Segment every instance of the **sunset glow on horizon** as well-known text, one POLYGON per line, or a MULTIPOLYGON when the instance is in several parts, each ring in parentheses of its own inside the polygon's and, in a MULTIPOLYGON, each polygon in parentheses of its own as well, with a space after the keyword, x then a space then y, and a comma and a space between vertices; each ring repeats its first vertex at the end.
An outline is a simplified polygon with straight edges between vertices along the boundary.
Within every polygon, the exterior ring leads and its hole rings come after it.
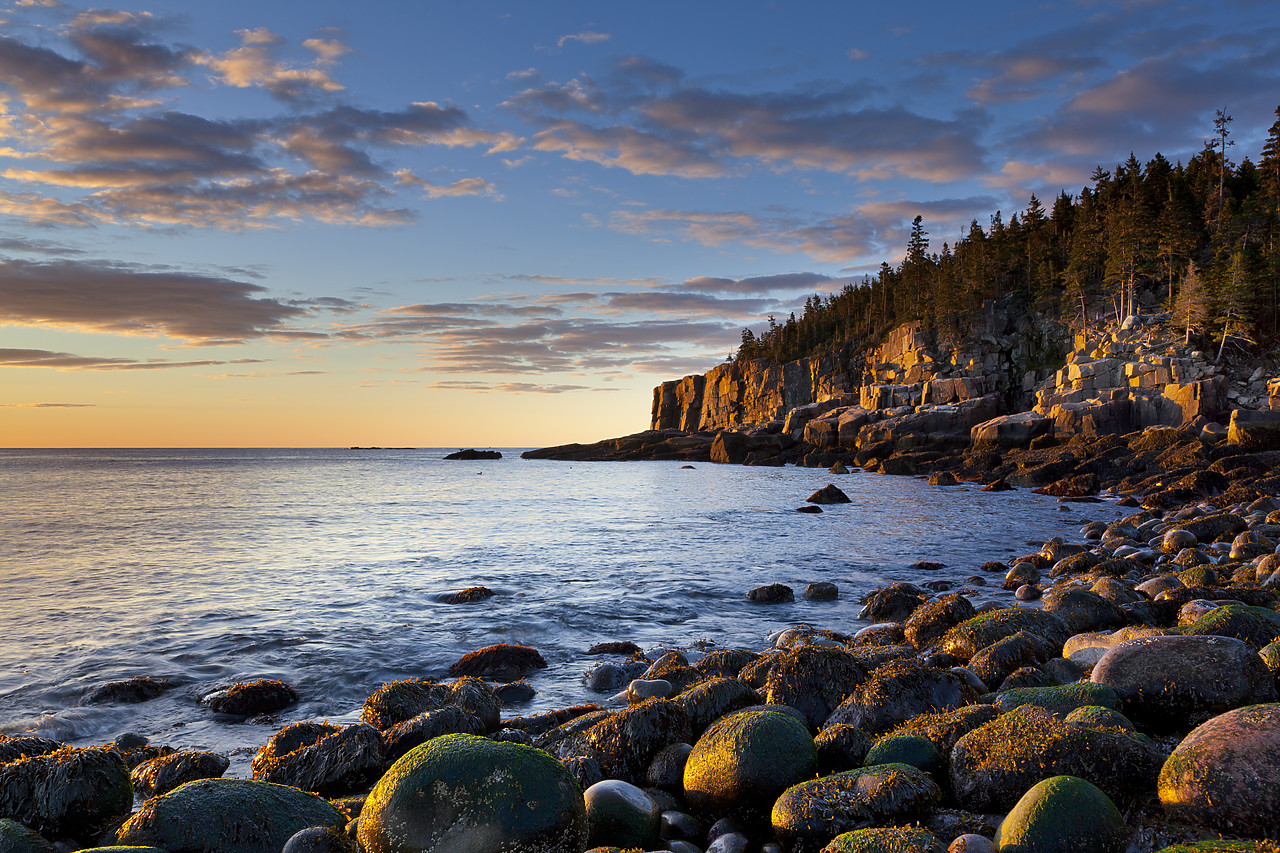
POLYGON ((198 8, 168 0, 97 7, 56 0, 15 0, 0 11, 0 447, 522 447, 601 439, 646 428, 653 385, 722 363, 746 326, 760 327, 901 258, 913 216, 922 215, 934 252, 991 216, 1081 190, 1095 167, 1156 154, 1183 161, 1203 148, 1218 109, 1234 116, 1232 160, 1256 159, 1280 98, 1280 9, 1265 1, 895 4, 376 4, 227 2, 198 8))

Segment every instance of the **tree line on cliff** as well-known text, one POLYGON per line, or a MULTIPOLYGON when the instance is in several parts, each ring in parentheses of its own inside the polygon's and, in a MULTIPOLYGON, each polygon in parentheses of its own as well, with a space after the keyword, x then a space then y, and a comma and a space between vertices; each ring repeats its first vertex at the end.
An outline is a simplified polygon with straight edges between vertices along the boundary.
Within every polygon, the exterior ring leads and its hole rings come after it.
POLYGON ((882 262, 879 272, 826 297, 816 294, 808 298, 802 313, 779 323, 773 316, 760 336, 745 328, 735 358, 783 363, 835 348, 864 348, 902 322, 919 321, 937 334, 960 339, 982 326, 980 311, 993 301, 1006 303, 1014 314, 1033 313, 1075 329, 1104 316, 1120 320, 1137 310, 1140 298, 1159 300, 1176 327, 1188 336, 1212 337, 1216 346, 1273 343, 1280 338, 1280 110, 1278 106, 1257 165, 1248 157, 1232 163, 1231 115, 1218 110, 1213 135, 1187 163, 1171 163, 1159 153, 1143 164, 1133 155, 1110 171, 1099 165, 1077 196, 1062 191, 1048 209, 1033 193, 1025 209, 1010 215, 1006 223, 998 210, 985 228, 973 219, 966 236, 932 253, 923 217, 914 218, 903 261, 896 266, 882 262))

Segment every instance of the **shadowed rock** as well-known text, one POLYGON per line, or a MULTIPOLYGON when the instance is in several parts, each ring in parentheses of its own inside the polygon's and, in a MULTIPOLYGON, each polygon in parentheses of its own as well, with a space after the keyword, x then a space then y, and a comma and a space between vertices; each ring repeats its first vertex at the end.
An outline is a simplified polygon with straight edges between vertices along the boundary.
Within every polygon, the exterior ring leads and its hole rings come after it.
POLYGON ((150 678, 148 675, 124 680, 111 682, 97 686, 88 691, 81 701, 84 705, 101 704, 136 704, 156 698, 170 687, 167 680, 150 678))
POLYGON ((220 778, 228 769, 230 762, 225 756, 207 751, 183 750, 144 761, 133 769, 130 775, 135 793, 145 798, 165 794, 190 781, 208 778, 220 778))
POLYGON ((378 731, 365 723, 342 726, 325 723, 299 722, 288 725, 276 733, 256 754, 251 765, 255 779, 294 787, 329 797, 352 793, 362 789, 381 775, 385 766, 383 741, 378 731))
POLYGON ((0 766, 0 817, 11 818, 48 837, 57 838, 70 837, 82 840, 92 839, 108 824, 129 814, 133 799, 128 770, 121 756, 114 749, 65 747, 54 752, 17 759, 0 766))
POLYGON ((293 687, 279 680, 260 679, 252 682, 237 683, 226 689, 205 696, 202 701, 212 710, 219 713, 241 716, 251 716, 274 713, 281 710, 297 701, 298 695, 293 687))
POLYGON ((478 676, 502 679, 518 677, 534 669, 546 668, 547 664, 537 649, 521 645, 504 643, 489 646, 467 653, 450 667, 449 672, 450 676, 478 676))

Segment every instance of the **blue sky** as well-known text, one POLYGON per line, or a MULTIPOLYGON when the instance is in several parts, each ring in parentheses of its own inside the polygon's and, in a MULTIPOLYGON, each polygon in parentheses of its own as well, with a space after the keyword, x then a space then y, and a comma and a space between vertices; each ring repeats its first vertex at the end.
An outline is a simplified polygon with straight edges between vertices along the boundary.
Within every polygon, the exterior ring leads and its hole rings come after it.
POLYGON ((1033 191, 1049 206, 1060 190, 1077 193, 1094 167, 1156 153, 1183 160, 1204 146, 1219 107, 1235 116, 1233 158, 1256 157, 1280 99, 1280 11, 1272 2, 842 3, 258 3, 85 5, 19 0, 0 11, 0 445, 526 445, 598 438, 644 428, 653 384, 722 362, 742 330, 900 257, 911 218, 922 214, 935 251, 996 210, 1021 211, 1033 191))

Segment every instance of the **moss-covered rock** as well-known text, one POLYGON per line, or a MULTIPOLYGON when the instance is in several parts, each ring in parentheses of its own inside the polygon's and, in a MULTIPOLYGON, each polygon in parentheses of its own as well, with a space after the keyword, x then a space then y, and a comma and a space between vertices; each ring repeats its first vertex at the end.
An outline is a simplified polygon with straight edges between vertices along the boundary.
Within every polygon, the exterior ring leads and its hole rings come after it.
POLYGON ((1000 713, 992 704, 972 704, 945 712, 919 715, 899 724, 886 735, 917 735, 927 739, 945 756, 949 756, 954 744, 963 736, 974 729, 998 717, 1000 713))
POLYGON ((1119 707, 1119 700, 1114 689, 1105 685, 1086 682, 1055 686, 1004 690, 996 695, 994 704, 1000 712, 1008 712, 1019 706, 1029 704, 1044 708, 1059 717, 1064 717, 1077 708, 1088 706, 1099 706, 1115 709, 1119 707))
POLYGON ((383 739, 377 730, 365 723, 343 726, 326 723, 299 722, 283 727, 258 751, 251 763, 253 777, 258 780, 291 786, 330 797, 351 793, 365 788, 380 777, 385 767, 383 739))
POLYGON ((1258 842, 1222 839, 1213 839, 1196 842, 1179 843, 1160 848, 1156 853, 1280 853, 1280 843, 1265 841, 1258 842))
POLYGON ((806 781, 788 788, 774 803, 771 816, 774 832, 785 848, 796 853, 815 853, 837 836, 845 832, 877 825, 910 823, 925 817, 936 807, 941 798, 941 791, 929 774, 917 768, 903 764, 883 764, 806 781))
POLYGON ((190 781, 205 778, 220 778, 228 769, 230 762, 224 755, 206 751, 184 750, 149 759, 136 766, 131 773, 131 779, 135 793, 145 798, 166 793, 190 781))
POLYGON ((838 705, 866 680, 867 673, 852 654, 842 648, 808 645, 803 645, 788 650, 777 659, 771 668, 765 686, 766 703, 788 705, 797 709, 804 715, 811 730, 816 730, 831 714, 838 705))
POLYGON ((813 741, 804 723, 793 716, 766 707, 748 709, 725 717, 713 724, 696 742, 685 766, 684 789, 686 802, 696 811, 709 815, 737 815, 756 819, 767 814, 777 797, 790 786, 814 777, 817 769, 817 756, 813 741))
POLYGON ((833 712, 824 725, 847 724, 856 726, 871 734, 880 734, 907 720, 922 714, 950 710, 972 702, 977 696, 962 676, 955 672, 930 666, 915 658, 899 658, 880 666, 833 712))
POLYGON ((17 759, 0 766, 0 817, 13 819, 43 835, 55 838, 71 837, 81 840, 92 839, 111 822, 128 815, 134 799, 128 769, 119 753, 109 748, 79 748, 65 747, 54 752, 17 759))
POLYGON ((1267 608, 1242 605, 1227 605, 1212 609, 1183 630, 1185 634, 1196 636, 1210 635, 1232 637, 1243 641, 1255 650, 1259 650, 1280 637, 1280 613, 1267 608))
POLYGON ((1122 703, 1119 709, 1142 728, 1171 731, 1185 731, 1213 716, 1243 705, 1271 701, 1275 696, 1274 680, 1258 655, 1239 639, 1215 636, 1153 636, 1126 641, 1109 650, 1099 661, 1092 672, 1091 681, 1113 688, 1122 703))
POLYGON ((692 737, 700 736, 714 721, 725 715, 760 703, 760 697, 749 685, 735 677, 714 677, 688 689, 674 697, 672 701, 681 706, 688 717, 692 737))
POLYGON ((917 827, 886 827, 854 830, 838 836, 822 849, 821 853, 946 853, 947 847, 929 830, 917 827))
POLYGON ((591 846, 612 846, 626 849, 630 848, 653 849, 658 843, 662 815, 656 802, 641 788, 619 780, 604 780, 586 789, 584 796, 588 829, 587 844, 591 846))
POLYGON ((278 853, 293 833, 310 826, 345 826, 346 820, 342 813, 320 797, 291 787, 240 779, 205 779, 187 783, 167 794, 149 799, 117 832, 116 843, 123 845, 160 847, 173 853, 278 853))
POLYGON ((1077 707, 1065 716, 1065 722, 1092 728, 1110 728, 1119 729, 1130 732, 1137 732, 1136 726, 1120 712, 1110 708, 1092 705, 1077 707))
POLYGON ((949 630, 942 639, 942 650, 964 661, 972 659, 978 652, 995 642, 1022 631, 1038 636, 1048 643, 1054 654, 1059 654, 1063 645, 1072 633, 1061 619, 1040 609, 1025 607, 999 609, 983 613, 949 630))
POLYGON ((393 765, 372 790, 361 813, 358 836, 367 853, 420 853, 466 843, 468 849, 530 853, 578 853, 586 847, 587 822, 582 792, 566 768, 539 749, 462 734, 441 736, 412 750, 393 765))
POLYGON ((864 762, 867 767, 889 764, 905 764, 919 769, 936 777, 945 772, 945 760, 937 748, 930 740, 918 735, 893 735, 883 737, 867 752, 864 762))
POLYGON ((1226 833, 1274 839, 1280 834, 1280 818, 1275 810, 1280 798, 1280 704, 1272 703, 1240 708, 1213 718, 1194 730, 1174 749, 1159 773, 1159 796, 1166 812, 1175 820, 1207 826, 1226 833))
POLYGON ((50 841, 17 821, 6 818, 0 818, 0 853, 57 853, 58 848, 50 841))
POLYGON ((959 739, 950 755, 950 776, 954 795, 964 809, 983 812, 1009 809, 1033 784, 1057 774, 1079 776, 1098 786, 1114 800, 1137 797, 1150 790, 1162 758, 1160 750, 1145 737, 1112 730, 1097 730, 1066 724, 1044 709, 1026 704, 982 726, 959 739))
POLYGON ((864 606, 859 615, 859 619, 875 622, 898 622, 905 619, 928 599, 928 593, 913 584, 905 583, 895 583, 875 590, 868 596, 864 606))
POLYGON ((1086 780, 1064 774, 1041 781, 1025 793, 1002 822, 994 840, 1002 853, 1124 853, 1129 838, 1122 816, 1105 793, 1086 780))
POLYGON ((918 649, 922 649, 936 641, 951 628, 977 615, 973 606, 964 596, 957 594, 950 594, 924 604, 914 610, 904 623, 904 635, 906 640, 918 649))

